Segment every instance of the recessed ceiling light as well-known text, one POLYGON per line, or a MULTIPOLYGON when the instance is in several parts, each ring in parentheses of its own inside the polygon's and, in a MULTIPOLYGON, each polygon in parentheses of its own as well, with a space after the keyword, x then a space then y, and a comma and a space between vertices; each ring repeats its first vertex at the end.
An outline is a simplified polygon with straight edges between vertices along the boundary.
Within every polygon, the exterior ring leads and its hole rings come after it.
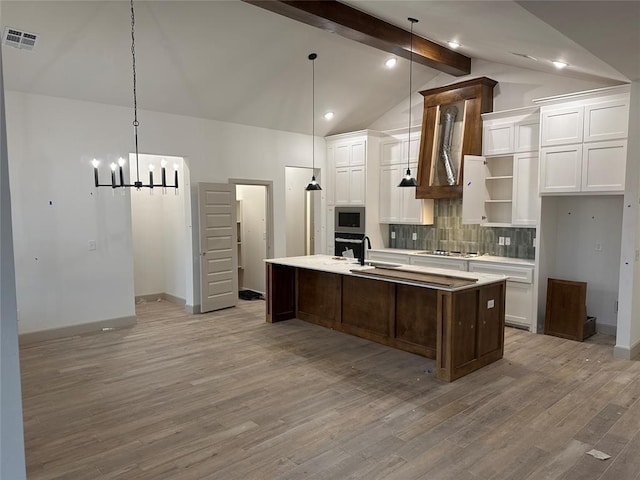
POLYGON ((385 66, 388 68, 392 68, 396 66, 397 62, 397 58, 393 57, 391 57, 385 61, 385 66))
POLYGON ((326 112, 323 116, 325 119, 326 120, 331 120, 334 116, 334 112, 328 111, 330 112, 326 112))
POLYGON ((558 60, 551 61, 555 67, 559 69, 562 69, 568 66, 569 65, 565 62, 558 60))
POLYGON ((449 41, 448 43, 449 47, 453 49, 456 49, 461 46, 460 45, 458 42, 454 41, 449 41))

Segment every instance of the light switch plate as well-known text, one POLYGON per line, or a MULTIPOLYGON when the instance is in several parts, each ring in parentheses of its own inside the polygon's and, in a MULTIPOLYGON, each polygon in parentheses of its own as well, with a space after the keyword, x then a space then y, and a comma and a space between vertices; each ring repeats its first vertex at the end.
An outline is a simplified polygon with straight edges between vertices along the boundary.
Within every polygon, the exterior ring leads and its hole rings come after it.
POLYGON ((505 244, 506 246, 510 246, 511 244, 510 237, 505 237, 505 244))
POLYGON ((416 241, 417 239, 417 233, 413 232, 415 233, 412 233, 412 240, 416 241))
POLYGON ((396 233, 397 232, 393 231, 391 233, 391 239, 395 239, 396 237, 396 233))
POLYGON ((88 250, 91 251, 95 251, 97 247, 96 245, 96 241, 94 240, 89 240, 88 245, 88 250))

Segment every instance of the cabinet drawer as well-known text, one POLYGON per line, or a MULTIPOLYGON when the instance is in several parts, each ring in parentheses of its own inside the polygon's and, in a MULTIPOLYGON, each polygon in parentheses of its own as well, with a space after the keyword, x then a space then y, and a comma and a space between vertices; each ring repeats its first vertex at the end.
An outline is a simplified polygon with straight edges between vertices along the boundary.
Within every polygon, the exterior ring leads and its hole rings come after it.
POLYGON ((533 268, 529 267, 522 267, 514 265, 501 265, 470 261, 469 264, 469 271, 472 272, 505 275, 509 281, 524 283, 533 283, 533 268))

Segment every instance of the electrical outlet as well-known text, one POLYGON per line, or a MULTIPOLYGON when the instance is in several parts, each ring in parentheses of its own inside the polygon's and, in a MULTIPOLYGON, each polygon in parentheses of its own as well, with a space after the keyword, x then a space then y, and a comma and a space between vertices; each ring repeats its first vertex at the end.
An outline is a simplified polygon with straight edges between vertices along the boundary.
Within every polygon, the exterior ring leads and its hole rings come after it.
POLYGON ((596 243, 595 246, 595 251, 602 251, 602 244, 600 243, 596 243))
POLYGON ((505 237, 505 244, 506 246, 510 246, 511 244, 510 237, 505 237))
POLYGON ((415 241, 417 240, 417 233, 415 232, 413 233, 412 234, 412 240, 415 241))
POLYGON ((537 246, 537 237, 533 237, 532 241, 532 245, 535 249, 537 246))
POLYGON ((495 304, 494 299, 490 299, 492 300, 488 300, 487 305, 487 309, 491 309, 494 308, 495 304))
POLYGON ((395 239, 396 237, 396 233, 397 232, 393 231, 391 233, 391 239, 395 239))
POLYGON ((501 246, 505 245, 505 237, 499 237, 498 245, 502 245, 501 246))
POLYGON ((95 251, 97 247, 96 245, 96 241, 94 240, 89 240, 88 245, 88 250, 91 251, 95 251))

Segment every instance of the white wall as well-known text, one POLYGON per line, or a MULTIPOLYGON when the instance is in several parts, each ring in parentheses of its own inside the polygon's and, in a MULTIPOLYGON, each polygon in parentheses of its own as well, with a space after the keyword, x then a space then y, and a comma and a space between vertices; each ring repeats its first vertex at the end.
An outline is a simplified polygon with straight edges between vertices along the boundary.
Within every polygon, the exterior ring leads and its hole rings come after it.
POLYGON ((11 205, 9 182, 7 143, 2 65, 2 52, 0 48, 0 479, 11 479, 20 480, 26 478, 25 465, 19 357, 18 350, 16 293, 12 232, 11 205))
MULTIPOLYGON (((488 77, 498 82, 494 90, 494 112, 533 105, 531 100, 567 93, 605 87, 615 85, 611 82, 602 82, 583 80, 529 70, 502 64, 473 59, 471 67, 472 74, 461 77, 456 77, 442 73, 426 84, 416 89, 416 92, 427 89, 434 88, 484 76, 488 77)), ((374 130, 386 131, 407 127, 409 111, 408 100, 405 100, 367 127, 374 130)), ((420 125, 422 121, 423 96, 419 93, 411 95, 412 115, 412 125, 420 125)))
MULTIPOLYGON (((134 268, 134 291, 136 296, 166 293, 181 299, 185 299, 187 278, 187 266, 190 262, 187 256, 187 228, 185 210, 185 188, 174 189, 168 188, 166 194, 162 194, 161 189, 154 188, 153 193, 147 188, 131 191, 134 268)), ((156 167, 154 174, 154 183, 160 183, 160 160, 165 159, 167 163, 167 184, 173 184, 174 174, 174 164, 178 166, 179 186, 186 181, 185 170, 182 157, 147 155, 139 155, 140 177, 142 182, 148 182, 148 164, 153 163, 156 167)), ((135 154, 130 157, 131 178, 135 178, 135 154)))
POLYGON ((581 197, 572 196, 558 198, 556 202, 557 208, 556 213, 557 231, 554 278, 587 282, 587 315, 597 317, 597 325, 600 330, 613 335, 617 321, 616 304, 618 297, 618 285, 623 204, 623 196, 593 196, 581 197), (598 244, 602 250, 596 250, 598 244))
MULTIPOLYGON (((20 331, 29 332, 134 315, 133 259, 130 196, 112 195, 111 189, 94 190, 91 159, 98 156, 106 165, 133 150, 132 111, 128 108, 9 91, 6 95, 15 243, 16 247, 16 270, 20 331), (97 243, 97 251, 89 252, 86 244, 94 238, 97 243)), ((185 157, 189 167, 192 185, 198 182, 226 182, 228 178, 265 179, 273 181, 274 211, 274 257, 284 256, 286 249, 285 222, 285 165, 307 167, 311 165, 310 136, 187 117, 138 110, 140 152, 185 157)), ((324 142, 316 141, 316 166, 324 169, 325 155, 324 142)), ((197 288, 186 292, 187 305, 199 305, 197 288)), ((187 256, 193 259, 193 244, 187 244, 187 256)), ((195 261, 186 273, 192 278, 195 261)))
POLYGON ((243 282, 239 287, 262 293, 266 293, 265 280, 265 267, 264 260, 266 256, 266 187, 259 185, 236 185, 236 199, 241 200, 242 210, 242 252, 244 269, 243 282))

